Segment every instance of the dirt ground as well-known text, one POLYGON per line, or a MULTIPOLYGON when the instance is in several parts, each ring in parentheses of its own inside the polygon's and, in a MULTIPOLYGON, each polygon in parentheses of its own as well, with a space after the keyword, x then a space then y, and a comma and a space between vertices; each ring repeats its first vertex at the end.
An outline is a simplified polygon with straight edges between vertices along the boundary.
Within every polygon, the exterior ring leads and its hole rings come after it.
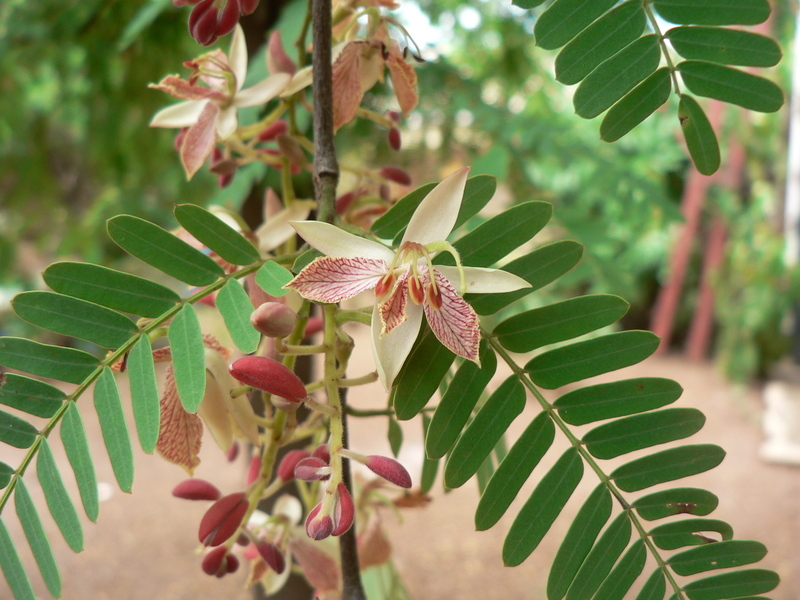
MULTIPOLYGON (((74 555, 60 537, 45 508, 41 510, 62 572, 64 600, 243 600, 251 596, 244 588, 242 572, 218 581, 200 572, 196 529, 206 505, 173 499, 169 491, 187 475, 179 468, 140 452, 136 454, 136 475, 133 494, 122 494, 115 485, 93 410, 84 414, 97 462, 102 500, 97 526, 85 521, 85 551, 74 555)), ((686 389, 678 405, 699 407, 707 416, 707 425, 691 442, 717 442, 729 452, 720 468, 680 483, 705 487, 720 496, 720 506, 711 516, 731 522, 737 538, 762 540, 771 551, 760 566, 778 571, 784 583, 769 596, 775 600, 800 600, 800 553, 796 541, 800 531, 800 468, 764 463, 757 454, 762 441, 760 390, 732 388, 707 364, 690 363, 678 357, 654 358, 613 377, 646 375, 676 378, 686 389)), ((532 482, 545 471, 542 464, 503 520, 488 532, 474 532, 473 515, 478 495, 473 481, 445 495, 438 491, 429 507, 404 511, 401 524, 392 514, 385 515, 394 545, 396 564, 415 600, 450 600, 454 598, 505 600, 511 597, 543 600, 546 572, 569 522, 562 514, 537 551, 520 567, 503 568, 499 552, 512 518, 533 487, 532 482)), ((197 476, 213 480, 225 493, 241 489, 245 461, 240 458, 239 469, 230 469, 210 439, 206 442, 197 476)), ((373 419, 351 423, 351 447, 365 453, 388 453, 385 423, 373 419)), ((411 422, 400 457, 414 476, 422 448, 418 423, 411 422)), ((49 597, 13 518, 6 519, 34 582, 35 589, 42 599, 49 597)), ((353 405, 361 407, 380 406, 385 396, 376 388, 351 395, 353 405)), ((572 514, 596 483, 589 472, 564 512, 572 514)), ((13 465, 18 456, 4 448, 0 459, 13 465)), ((520 431, 534 414, 533 408, 518 419, 520 431)), ((34 494, 39 491, 35 477, 25 479, 34 494)), ((0 581, 0 600, 10 599, 10 593, 0 581)), ((561 454, 551 450, 545 462, 561 454)))

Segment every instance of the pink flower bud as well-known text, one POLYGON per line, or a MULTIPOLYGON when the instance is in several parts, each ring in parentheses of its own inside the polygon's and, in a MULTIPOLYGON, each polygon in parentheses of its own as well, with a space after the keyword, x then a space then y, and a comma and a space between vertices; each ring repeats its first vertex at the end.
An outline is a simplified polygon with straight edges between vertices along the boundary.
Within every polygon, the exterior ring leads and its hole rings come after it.
POLYGON ((306 521, 306 530, 307 534, 310 538, 318 541, 326 538, 330 536, 334 529, 333 521, 329 515, 324 515, 320 516, 322 505, 318 504, 309 514, 306 521))
POLYGON ((326 464, 330 464, 330 453, 328 444, 321 444, 312 452, 312 456, 323 460, 326 464))
POLYGON ((278 477, 284 482, 291 481, 295 476, 295 468, 300 461, 311 456, 307 450, 297 449, 286 453, 279 464, 277 472, 278 477))
POLYGON ((238 456, 239 450, 240 448, 238 443, 234 442, 230 447, 227 452, 226 458, 230 462, 235 461, 238 456))
POLYGON ((249 486, 255 481, 257 480, 260 474, 262 465, 261 457, 257 454, 252 457, 248 471, 246 479, 246 485, 249 486))
POLYGON ((278 73, 286 73, 290 75, 294 75, 296 71, 296 66, 294 62, 285 51, 280 34, 279 30, 274 30, 270 37, 268 47, 266 59, 268 70, 271 75, 278 73))
POLYGON ((226 573, 232 573, 238 570, 240 564, 239 560, 236 556, 232 554, 228 554, 226 557, 226 573))
POLYGON ((251 14, 255 11, 259 4, 259 0, 239 0, 239 8, 242 15, 247 15, 251 14))
POLYGON ((238 529, 250 504, 242 491, 224 497, 216 501, 208 510, 202 518, 199 530, 199 541, 207 546, 218 546, 231 537, 238 529))
POLYGON ((332 532, 332 536, 339 536, 346 532, 352 525, 354 521, 355 509, 352 497, 343 482, 339 483, 337 489, 337 500, 334 513, 336 526, 332 532))
POLYGON ((401 185, 411 185, 412 181, 410 174, 405 170, 399 167, 393 166, 386 166, 379 171, 380 175, 387 180, 392 181, 401 185))
POLYGON ((250 322, 253 327, 262 334, 269 337, 284 337, 290 335, 294 330, 297 319, 297 315, 291 308, 280 302, 265 302, 255 309, 250 318, 250 322))
POLYGON ((245 356, 235 361, 230 367, 230 373, 234 378, 243 383, 296 403, 302 402, 307 396, 304 384, 294 372, 276 360, 258 356, 245 356))
POLYGON ((294 474, 295 478, 304 481, 311 481, 324 480, 330 478, 330 467, 326 462, 319 458, 311 456, 300 460, 295 467, 294 474))
POLYGON ((393 150, 398 151, 402 148, 402 142, 400 130, 396 128, 391 128, 388 133, 388 141, 389 145, 393 150))
POLYGON ((365 464, 371 471, 390 482, 404 488, 410 488, 412 484, 411 478, 407 470, 397 461, 391 458, 377 455, 366 456, 365 464))
POLYGON ((216 0, 203 0, 193 9, 189 19, 190 34, 199 44, 207 46, 215 42, 218 38, 231 32, 239 21, 239 5, 238 0, 229 0, 221 9, 216 6, 216 0))
POLYGON ((227 571, 227 561, 226 559, 228 551, 225 546, 219 546, 207 553, 204 557, 201 564, 202 569, 207 575, 218 576, 224 575, 227 571))
POLYGON ((285 569, 285 559, 282 553, 275 545, 265 541, 260 541, 255 544, 258 552, 270 568, 272 568, 276 573, 281 574, 285 569))
POLYGON ((279 136, 288 133, 288 125, 286 121, 282 120, 277 120, 258 134, 257 139, 262 142, 274 140, 279 136))
POLYGON ((216 500, 220 498, 222 494, 218 488, 212 484, 202 479, 188 479, 178 484, 172 491, 173 496, 184 499, 193 500, 216 500))

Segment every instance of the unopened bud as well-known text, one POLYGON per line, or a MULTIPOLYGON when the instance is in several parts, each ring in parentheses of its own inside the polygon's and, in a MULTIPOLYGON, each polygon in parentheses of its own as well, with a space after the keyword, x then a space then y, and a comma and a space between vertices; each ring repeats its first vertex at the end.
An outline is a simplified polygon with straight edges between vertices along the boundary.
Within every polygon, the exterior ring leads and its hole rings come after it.
POLYGON ((239 444, 235 441, 230 447, 227 452, 226 458, 230 462, 235 461, 238 456, 239 450, 239 444))
POLYGON ((330 467, 326 462, 319 458, 311 456, 300 460, 296 465, 294 471, 295 478, 304 481, 312 481, 325 480, 330 478, 330 467))
POLYGON ((281 574, 285 569, 285 559, 281 551, 273 544, 263 541, 258 541, 256 544, 256 548, 261 556, 270 568, 274 570, 277 574, 281 574))
POLYGON ((234 378, 243 383, 262 390, 285 399, 291 402, 300 403, 308 396, 304 384, 294 372, 276 360, 265 357, 255 356, 245 356, 235 361, 230 367, 230 373, 234 378))
POLYGON ((277 472, 278 477, 284 482, 291 481, 295 476, 295 468, 300 461, 311 456, 307 450, 297 449, 286 453, 279 464, 277 472))
POLYGON ((329 515, 324 515, 320 516, 322 505, 318 504, 309 514, 306 521, 306 530, 307 534, 310 538, 318 541, 326 538, 330 536, 334 529, 333 521, 329 515))
POLYGON ((239 8, 242 15, 247 15, 251 14, 255 11, 259 4, 259 0, 239 0, 239 8))
POLYGON ((199 44, 207 46, 215 42, 218 38, 231 32, 239 21, 239 0, 229 0, 221 9, 216 6, 216 0, 203 0, 193 9, 189 19, 190 34, 199 44))
POLYGON ((410 475, 403 465, 391 458, 377 455, 366 456, 364 463, 371 471, 390 482, 404 488, 411 488, 412 482, 410 475))
POLYGON ((323 460, 326 464, 330 464, 330 453, 328 444, 321 444, 312 452, 312 456, 323 460))
POLYGON ((207 546, 218 546, 231 537, 238 529, 249 507, 249 503, 243 491, 223 497, 215 502, 204 515, 199 528, 199 541, 207 546))
POLYGON ((352 525, 354 521, 355 509, 352 497, 344 484, 340 482, 337 488, 337 500, 335 510, 335 519, 336 525, 332 533, 333 536, 339 536, 346 532, 352 525))
POLYGON ((291 308, 280 302, 265 302, 255 309, 250 318, 250 322, 253 327, 262 334, 269 337, 285 337, 291 334, 294 330, 297 319, 297 315, 291 308))
POLYGON ((277 120, 259 133, 257 137, 258 141, 272 141, 281 135, 285 135, 288 131, 288 125, 286 121, 282 120, 277 120))
POLYGON ((379 171, 380 175, 387 180, 392 181, 401 185, 411 185, 412 181, 410 174, 405 170, 399 167, 393 166, 386 166, 379 171))
POLYGON ((227 571, 227 559, 228 549, 224 546, 219 546, 207 553, 203 559, 201 565, 203 571, 207 574, 213 576, 223 576, 227 571))
POLYGON ((239 560, 236 556, 232 554, 228 554, 226 557, 226 573, 232 573, 238 570, 240 564, 239 560))
POLYGON ((398 151, 402 148, 402 142, 400 130, 396 128, 391 128, 388 133, 388 141, 389 145, 393 150, 398 151))
POLYGON ((184 499, 193 500, 218 500, 222 495, 219 489, 211 483, 201 479, 188 479, 178 484, 172 491, 173 496, 184 499))

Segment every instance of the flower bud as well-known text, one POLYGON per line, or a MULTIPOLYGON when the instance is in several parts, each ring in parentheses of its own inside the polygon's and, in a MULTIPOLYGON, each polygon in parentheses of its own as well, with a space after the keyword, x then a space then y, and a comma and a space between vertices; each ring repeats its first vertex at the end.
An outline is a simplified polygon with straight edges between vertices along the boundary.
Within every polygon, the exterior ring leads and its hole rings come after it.
POLYGON ((291 308, 280 302, 265 302, 255 309, 250 318, 250 322, 253 327, 262 334, 269 337, 285 337, 291 334, 294 330, 297 319, 297 315, 291 308))
POLYGON ((246 479, 246 485, 249 486, 255 481, 257 480, 260 474, 262 465, 261 457, 257 454, 252 457, 248 471, 246 479))
POLYGON ((380 176, 390 181, 392 181, 401 185, 411 185, 412 181, 410 174, 405 170, 399 167, 393 166, 386 166, 379 171, 380 176))
POLYGON ((239 559, 233 554, 228 554, 226 557, 226 573, 232 573, 238 570, 240 563, 239 559))
POLYGON ((340 482, 337 488, 337 500, 334 512, 336 526, 332 532, 332 536, 339 536, 348 531, 354 521, 355 509, 352 497, 344 484, 340 482))
POLYGON ((300 460, 295 467, 294 474, 295 478, 304 481, 311 481, 324 480, 330 478, 330 467, 326 462, 319 458, 311 456, 300 460))
POLYGON ((238 456, 239 450, 240 448, 238 443, 234 442, 230 447, 227 452, 226 457, 229 462, 235 461, 238 456))
POLYGON ((308 451, 300 449, 295 449, 286 453, 279 464, 277 472, 278 477, 284 482, 291 481, 295 476, 295 468, 300 461, 310 456, 308 451))
POLYGON ((239 9, 242 15, 247 15, 251 14, 255 11, 259 4, 259 0, 239 0, 239 9))
POLYGON ((231 32, 239 21, 239 0, 229 0, 221 9, 216 6, 216 0, 204 0, 193 9, 189 19, 190 34, 200 45, 207 46, 215 42, 218 38, 231 32))
POLYGON ((227 571, 227 559, 228 549, 224 546, 219 546, 207 553, 204 557, 201 564, 202 569, 206 574, 218 577, 224 575, 227 571))
POLYGON ((366 456, 364 463, 371 471, 390 482, 404 488, 410 488, 412 484, 411 478, 407 470, 397 461, 391 458, 377 455, 366 456))
POLYGON ((199 530, 199 541, 207 546, 218 546, 231 537, 238 529, 249 507, 249 503, 242 491, 224 497, 216 501, 209 509, 202 518, 199 530))
POLYGON ((216 500, 220 498, 222 494, 218 488, 212 484, 202 479, 188 479, 178 484, 172 491, 173 496, 184 499, 193 500, 216 500))
POLYGON ((288 124, 283 120, 277 120, 260 132, 257 137, 258 140, 263 142, 267 141, 271 141, 275 139, 280 135, 284 135, 288 133, 288 124))
POLYGON ((258 356, 245 356, 235 361, 230 367, 230 373, 234 378, 243 383, 280 397, 291 402, 300 403, 308 396, 304 384, 294 372, 276 360, 258 356))
POLYGON ((322 505, 318 504, 309 514, 306 521, 306 530, 307 534, 310 538, 318 541, 326 538, 330 536, 334 529, 333 521, 329 515, 319 515, 322 505))
POLYGON ((312 452, 312 456, 323 460, 326 464, 330 464, 330 453, 328 444, 321 444, 312 452))
POLYGON ((402 148, 402 142, 400 130, 396 128, 391 128, 388 133, 388 141, 389 145, 393 150, 398 151, 402 148))
POLYGON ((286 73, 290 75, 294 75, 297 69, 296 65, 286 52, 283 46, 279 30, 275 30, 271 35, 269 40, 266 58, 268 71, 272 75, 279 73, 286 73))
POLYGON ((256 548, 263 559, 276 573, 281 574, 285 569, 285 559, 281 551, 275 545, 265 541, 258 541, 256 544, 256 548))

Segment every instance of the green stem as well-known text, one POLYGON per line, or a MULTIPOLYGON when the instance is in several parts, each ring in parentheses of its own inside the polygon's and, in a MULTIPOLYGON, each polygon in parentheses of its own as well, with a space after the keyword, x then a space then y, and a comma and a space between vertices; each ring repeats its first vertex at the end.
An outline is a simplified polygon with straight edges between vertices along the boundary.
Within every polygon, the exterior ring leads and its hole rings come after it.
POLYGON ((658 37, 659 44, 660 44, 662 53, 665 58, 673 83, 675 93, 679 95, 681 94, 679 82, 677 76, 677 71, 657 20, 651 6, 651 0, 643 0, 642 5, 647 18, 651 26, 658 37))

